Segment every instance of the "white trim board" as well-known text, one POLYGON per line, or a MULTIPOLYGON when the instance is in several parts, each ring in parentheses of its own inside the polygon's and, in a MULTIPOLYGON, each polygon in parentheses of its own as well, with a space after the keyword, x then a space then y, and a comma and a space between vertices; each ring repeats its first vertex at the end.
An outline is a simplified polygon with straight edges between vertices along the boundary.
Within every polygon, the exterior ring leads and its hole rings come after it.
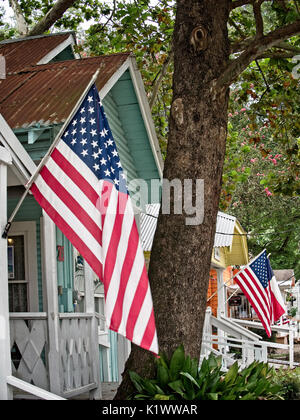
MULTIPOLYGON (((43 57, 37 64, 38 65, 47 64, 60 53, 66 48, 70 45, 73 46, 75 43, 74 36, 71 34, 68 38, 52 50, 43 57)), ((75 53, 75 56, 78 60, 78 54, 76 55, 75 53)))
POLYGON ((113 75, 99 92, 99 97, 103 100, 127 69, 129 69, 131 78, 138 102, 145 127, 151 148, 158 171, 161 180, 163 176, 163 161, 152 117, 144 86, 141 75, 137 67, 136 60, 132 54, 128 58, 113 75))
POLYGON ((22 184, 25 184, 33 173, 35 172, 36 168, 35 164, 18 139, 15 135, 10 127, 7 123, 2 115, 0 113, 0 141, 5 148, 11 155, 13 164, 12 169, 22 184))
POLYGON ((25 279, 28 285, 28 312, 39 312, 38 285, 37 257, 36 232, 36 221, 27 221, 25 222, 12 222, 12 224, 9 232, 9 236, 15 236, 24 235, 25 269, 25 279))

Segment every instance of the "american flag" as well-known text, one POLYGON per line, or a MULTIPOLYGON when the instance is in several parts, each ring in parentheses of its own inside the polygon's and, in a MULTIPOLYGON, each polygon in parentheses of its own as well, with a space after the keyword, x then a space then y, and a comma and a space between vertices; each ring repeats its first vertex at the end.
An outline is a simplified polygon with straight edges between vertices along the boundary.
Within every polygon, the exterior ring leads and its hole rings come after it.
POLYGON ((119 333, 138 345, 156 354, 158 353, 158 346, 151 293, 142 248, 140 244, 134 213, 118 151, 115 143, 95 85, 93 84, 72 118, 31 187, 31 191, 40 205, 88 263, 104 285, 106 323, 110 329, 119 333))
POLYGON ((271 267, 269 259, 267 256, 266 250, 265 250, 260 254, 250 263, 235 275, 234 279, 237 283, 249 301, 263 325, 268 336, 271 337, 271 325, 275 323, 286 311, 283 299, 280 292, 279 288, 271 267))

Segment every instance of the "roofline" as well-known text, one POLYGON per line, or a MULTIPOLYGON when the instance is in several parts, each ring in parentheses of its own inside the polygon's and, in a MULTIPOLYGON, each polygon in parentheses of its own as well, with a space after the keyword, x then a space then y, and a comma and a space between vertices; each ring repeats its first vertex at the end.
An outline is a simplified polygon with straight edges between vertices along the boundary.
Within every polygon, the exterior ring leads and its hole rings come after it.
POLYGON ((141 75, 138 69, 134 55, 130 54, 127 59, 113 75, 99 92, 101 99, 104 99, 107 94, 117 82, 127 69, 129 70, 134 88, 140 108, 142 116, 148 136, 151 148, 158 171, 161 180, 163 176, 163 161, 153 121, 151 112, 147 98, 144 86, 141 75))
MULTIPOLYGON (((48 64, 49 62, 67 47, 70 46, 76 45, 76 37, 74 37, 74 34, 70 34, 68 38, 62 42, 56 47, 54 48, 43 57, 37 64, 38 65, 48 64)), ((80 59, 80 54, 74 53, 76 59, 80 59)))
POLYGON ((0 113, 0 140, 4 147, 11 155, 13 164, 12 169, 20 181, 23 185, 27 182, 36 169, 36 165, 19 141, 5 120, 0 113))
POLYGON ((159 174, 161 180, 163 177, 163 167, 164 165, 158 140, 150 108, 141 74, 138 69, 136 61, 133 55, 129 57, 130 64, 129 68, 130 72, 133 82, 135 90, 142 114, 146 129, 149 138, 150 144, 154 157, 159 174))
POLYGON ((56 36, 60 36, 69 34, 73 36, 75 43, 76 41, 76 32, 74 31, 67 31, 65 32, 61 32, 49 34, 46 34, 31 36, 21 38, 7 39, 0 41, 0 45, 3 44, 13 43, 17 42, 21 42, 29 40, 47 37, 56 36))

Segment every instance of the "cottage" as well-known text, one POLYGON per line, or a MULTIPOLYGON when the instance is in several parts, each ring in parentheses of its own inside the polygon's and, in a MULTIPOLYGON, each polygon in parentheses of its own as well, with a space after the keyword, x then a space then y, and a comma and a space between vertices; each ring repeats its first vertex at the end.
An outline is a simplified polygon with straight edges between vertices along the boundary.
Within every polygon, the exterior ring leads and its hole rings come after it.
MULTIPOLYGON (((106 329, 103 314, 103 291, 95 275, 88 270, 70 243, 42 210, 32 196, 28 195, 18 212, 11 226, 7 242, 1 239, 1 252, 8 255, 1 259, 1 270, 8 282, 9 308, 3 305, 3 311, 9 309, 10 349, 12 362, 8 369, 15 377, 66 398, 74 397, 84 392, 90 392, 93 399, 101 396, 101 381, 118 381, 129 350, 127 341, 106 329)), ((7 218, 12 212, 24 191, 24 186, 45 154, 95 72, 100 69, 96 82, 130 187, 130 193, 135 201, 137 222, 139 223, 140 202, 148 202, 151 198, 138 193, 138 179, 150 185, 151 180, 160 180, 162 176, 162 159, 141 77, 133 56, 128 53, 82 59, 73 51, 76 40, 75 34, 70 32, 0 42, 0 55, 4 56, 6 65, 5 76, 0 82, 0 119, 1 175, 0 182, 1 206, 1 230, 5 226, 7 218)))

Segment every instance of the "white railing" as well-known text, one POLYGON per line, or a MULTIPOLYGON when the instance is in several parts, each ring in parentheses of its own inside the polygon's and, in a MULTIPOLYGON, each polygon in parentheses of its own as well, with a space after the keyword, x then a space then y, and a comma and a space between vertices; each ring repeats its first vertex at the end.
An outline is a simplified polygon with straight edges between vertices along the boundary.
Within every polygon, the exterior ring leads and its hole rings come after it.
POLYGON ((22 391, 39 398, 45 400, 65 400, 65 399, 59 396, 37 387, 31 384, 13 376, 8 376, 6 379, 7 385, 22 391))
POLYGON ((210 307, 206 312, 203 335, 200 362, 212 352, 217 355, 222 356, 222 365, 225 371, 235 361, 237 360, 241 368, 248 366, 255 360, 271 364, 275 366, 281 365, 285 365, 292 368, 300 364, 294 363, 294 327, 284 326, 272 326, 272 330, 279 332, 287 332, 289 339, 289 343, 285 344, 262 341, 260 336, 251 332, 246 328, 253 327, 251 328, 263 329, 262 324, 256 322, 223 318, 216 318, 212 316, 210 307), (274 349, 286 350, 288 357, 288 361, 282 360, 271 357, 274 349), (213 326, 217 330, 216 334, 212 333, 213 326))
MULTIPOLYGON (((96 358, 93 343, 95 333, 92 324, 94 313, 59 313, 58 318, 58 339, 59 347, 55 359, 55 368, 51 365, 49 357, 48 318, 46 313, 10 313, 10 347, 13 355, 11 365, 14 382, 10 385, 23 387, 24 383, 30 385, 32 391, 43 390, 46 394, 51 388, 51 380, 50 369, 55 369, 60 383, 55 392, 67 398, 96 389, 98 381, 96 375, 96 358)), ((9 376, 9 382, 13 381, 9 376)))
POLYGON ((48 338, 47 317, 47 313, 9 313, 10 323, 10 347, 12 354, 12 361, 11 366, 13 375, 18 378, 26 381, 46 390, 49 390, 48 359, 48 338))

